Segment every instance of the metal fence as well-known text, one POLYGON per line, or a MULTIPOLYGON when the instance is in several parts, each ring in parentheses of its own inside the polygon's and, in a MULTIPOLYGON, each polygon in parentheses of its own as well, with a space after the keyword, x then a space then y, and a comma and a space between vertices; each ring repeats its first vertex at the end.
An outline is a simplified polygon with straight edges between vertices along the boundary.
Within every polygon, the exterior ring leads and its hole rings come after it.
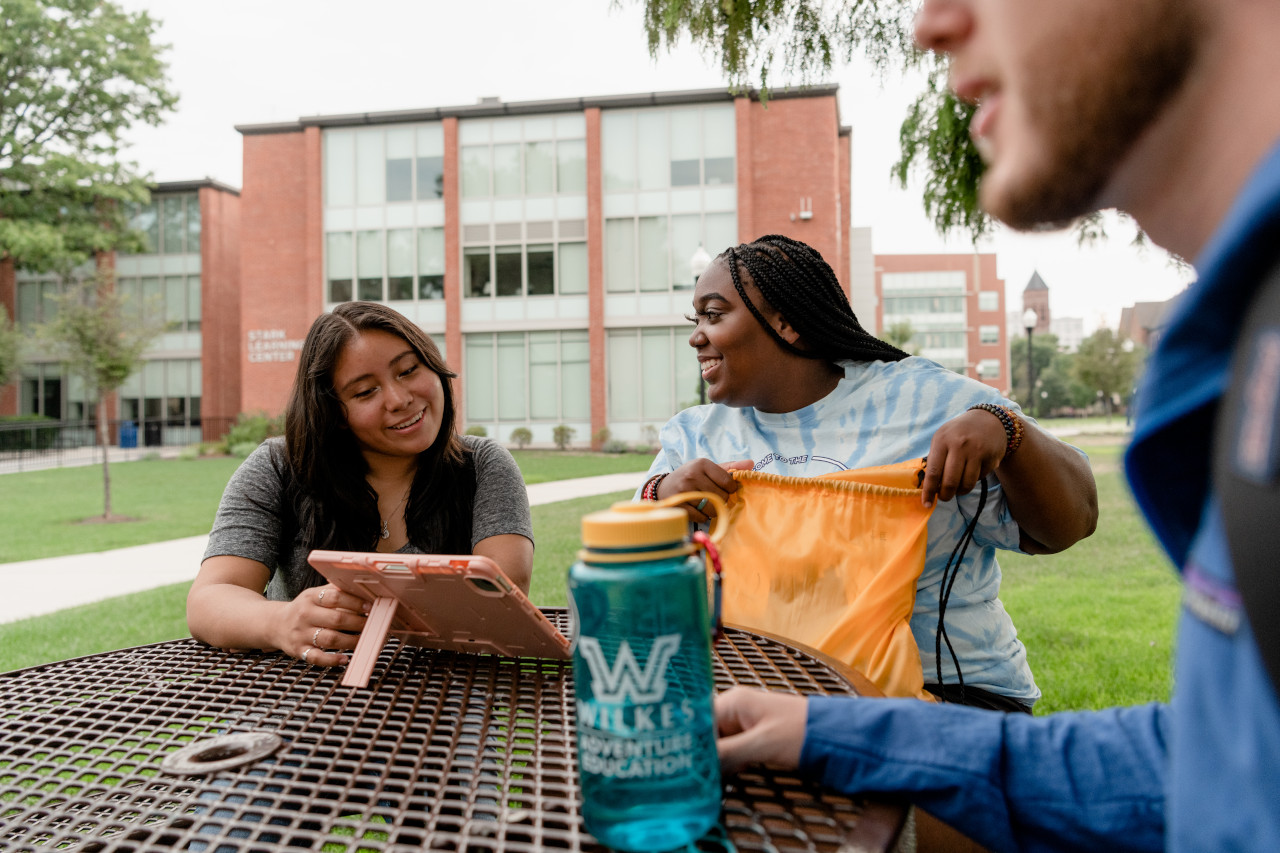
MULTIPOLYGON (((0 423, 0 474, 102 463, 102 450, 98 445, 96 421, 30 421, 0 423)), ((216 441, 226 433, 234 422, 232 418, 204 418, 196 421, 153 419, 137 423, 127 420, 108 421, 108 453, 110 461, 129 461, 159 455, 172 455, 173 450, 207 441, 216 441)))

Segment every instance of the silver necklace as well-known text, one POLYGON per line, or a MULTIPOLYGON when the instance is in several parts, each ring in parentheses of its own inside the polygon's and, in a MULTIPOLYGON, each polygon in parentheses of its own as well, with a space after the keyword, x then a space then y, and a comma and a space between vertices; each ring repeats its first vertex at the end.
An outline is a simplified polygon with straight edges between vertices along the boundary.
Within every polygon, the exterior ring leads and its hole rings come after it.
POLYGON ((390 533, 388 525, 389 520, 406 500, 411 488, 404 493, 401 499, 384 520, 382 518, 381 527, 380 538, 384 540, 390 538, 390 533))

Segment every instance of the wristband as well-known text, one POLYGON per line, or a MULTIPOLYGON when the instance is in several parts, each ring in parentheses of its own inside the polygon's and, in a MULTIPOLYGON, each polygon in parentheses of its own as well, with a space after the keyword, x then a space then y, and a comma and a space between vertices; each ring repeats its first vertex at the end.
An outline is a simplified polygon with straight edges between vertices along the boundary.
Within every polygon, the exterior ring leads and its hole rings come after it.
POLYGON ((669 472, 656 475, 648 480, 642 488, 640 498, 647 501, 658 501, 658 488, 661 482, 668 476, 669 472))
POLYGON ((1022 419, 1009 408, 990 403, 982 403, 970 407, 970 411, 977 409, 986 411, 994 415, 999 419, 1006 434, 1007 443, 1005 453, 1006 457, 1014 453, 1021 445, 1025 429, 1022 419))

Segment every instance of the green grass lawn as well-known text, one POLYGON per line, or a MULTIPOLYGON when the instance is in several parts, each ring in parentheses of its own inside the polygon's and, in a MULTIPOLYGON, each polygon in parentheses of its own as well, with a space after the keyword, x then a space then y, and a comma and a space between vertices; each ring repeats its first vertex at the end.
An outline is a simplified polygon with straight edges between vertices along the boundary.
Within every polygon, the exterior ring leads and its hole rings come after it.
MULTIPOLYGON (((111 465, 113 513, 137 520, 107 524, 91 522, 103 513, 102 467, 92 466, 0 475, 0 563, 107 550, 208 533, 225 484, 241 460, 220 457, 183 460, 146 460, 111 465)), ((650 455, 529 450, 513 452, 527 484, 597 475, 647 470, 652 459, 650 455)))
MULTIPOLYGON (((1119 472, 1120 441, 1100 440, 1084 445, 1095 468, 1101 508, 1099 528, 1094 536, 1061 554, 1034 558, 1002 553, 1003 598, 1028 648, 1031 665, 1044 694, 1038 713, 1168 699, 1173 631, 1179 593, 1176 578, 1139 518, 1119 472)), ((183 610, 187 584, 178 584, 0 626, 0 671, 150 642, 187 636, 183 610)), ((137 479, 138 501, 136 510, 117 505, 121 513, 144 514, 145 505, 172 521, 205 513, 181 531, 122 543, 132 544, 206 532, 217 496, 235 464, 233 460, 195 460, 188 462, 139 462, 113 466, 113 480, 137 479), (194 498, 206 494, 204 505, 194 498)), ((74 531, 145 525, 76 525, 74 520, 92 512, 100 498, 100 480, 76 476, 77 468, 0 477, 4 505, 23 515, 24 522, 0 518, 0 546, 7 551, 11 528, 44 524, 40 517, 66 505, 88 509, 60 509, 59 520, 45 527, 45 545, 74 531), (19 482, 16 478, 38 478, 58 474, 65 479, 19 482), (74 492, 61 498, 46 496, 49 488, 74 492)), ((537 545, 531 598, 540 605, 564 605, 566 574, 580 544, 580 516, 630 497, 629 491, 532 508, 537 545)), ((648 457, 629 455, 615 457, 531 450, 516 456, 529 482, 647 468, 648 457)))

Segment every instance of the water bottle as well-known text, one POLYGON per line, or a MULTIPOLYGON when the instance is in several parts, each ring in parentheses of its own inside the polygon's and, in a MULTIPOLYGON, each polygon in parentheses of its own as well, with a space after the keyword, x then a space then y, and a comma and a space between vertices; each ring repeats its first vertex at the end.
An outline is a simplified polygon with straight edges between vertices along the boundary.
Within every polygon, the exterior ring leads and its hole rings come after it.
POLYGON ((688 515, 673 504, 707 497, 715 505, 718 519, 726 517, 724 505, 717 496, 686 492, 658 502, 622 503, 582 518, 584 548, 569 572, 568 588, 573 622, 573 657, 577 719, 577 751, 584 820, 589 831, 606 846, 627 851, 662 851, 679 847, 702 836, 717 822, 722 796, 712 703, 714 692, 707 576, 702 557, 688 537, 688 515))

